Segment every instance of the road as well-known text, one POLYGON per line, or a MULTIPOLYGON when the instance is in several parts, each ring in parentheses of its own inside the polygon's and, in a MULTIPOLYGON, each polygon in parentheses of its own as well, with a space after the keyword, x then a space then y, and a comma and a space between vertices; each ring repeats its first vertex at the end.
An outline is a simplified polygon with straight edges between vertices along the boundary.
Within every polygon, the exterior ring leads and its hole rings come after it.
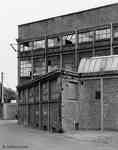
POLYGON ((114 142, 110 143, 98 142, 93 142, 89 141, 79 140, 78 139, 69 137, 65 134, 60 134, 50 133, 42 131, 36 130, 37 129, 26 128, 22 126, 19 126, 16 121, 8 121, 0 120, 0 150, 4 149, 17 150, 58 150, 118 150, 118 134, 117 132, 113 138, 114 138, 115 144, 114 142))

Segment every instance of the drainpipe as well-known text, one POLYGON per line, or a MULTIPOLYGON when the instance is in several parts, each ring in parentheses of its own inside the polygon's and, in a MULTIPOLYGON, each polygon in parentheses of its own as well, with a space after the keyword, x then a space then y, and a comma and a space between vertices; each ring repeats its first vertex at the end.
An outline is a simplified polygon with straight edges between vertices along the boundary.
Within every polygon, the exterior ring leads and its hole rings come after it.
POLYGON ((110 26, 111 32, 111 33, 110 36, 111 34, 110 41, 110 55, 113 55, 113 27, 112 22, 110 26))

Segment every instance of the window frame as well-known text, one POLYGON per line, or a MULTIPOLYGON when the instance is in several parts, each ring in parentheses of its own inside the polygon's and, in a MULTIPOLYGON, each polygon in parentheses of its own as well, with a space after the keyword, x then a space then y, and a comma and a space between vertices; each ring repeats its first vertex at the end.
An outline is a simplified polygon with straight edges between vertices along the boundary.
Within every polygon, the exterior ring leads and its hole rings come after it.
POLYGON ((20 63, 20 77, 30 77, 31 76, 32 68, 32 64, 30 61, 31 60, 21 60, 20 63), (29 62, 30 62, 31 63, 27 63, 29 62))
POLYGON ((93 41, 94 39, 94 31, 92 29, 91 31, 81 32, 78 33, 78 43, 81 43, 79 44, 84 43, 88 43, 93 41))
POLYGON ((101 28, 103 29, 99 29, 95 30, 95 41, 106 40, 110 39, 111 35, 111 29, 109 28, 101 28))

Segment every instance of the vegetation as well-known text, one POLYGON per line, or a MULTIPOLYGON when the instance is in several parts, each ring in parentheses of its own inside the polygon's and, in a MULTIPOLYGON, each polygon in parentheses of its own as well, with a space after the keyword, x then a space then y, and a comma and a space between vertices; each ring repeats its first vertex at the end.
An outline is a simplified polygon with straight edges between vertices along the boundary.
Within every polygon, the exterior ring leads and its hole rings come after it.
MULTIPOLYGON (((16 100, 17 99, 17 95, 16 91, 12 90, 14 89, 4 87, 4 102, 10 102, 12 100, 16 100)), ((0 103, 2 100, 2 87, 0 83, 0 103)))

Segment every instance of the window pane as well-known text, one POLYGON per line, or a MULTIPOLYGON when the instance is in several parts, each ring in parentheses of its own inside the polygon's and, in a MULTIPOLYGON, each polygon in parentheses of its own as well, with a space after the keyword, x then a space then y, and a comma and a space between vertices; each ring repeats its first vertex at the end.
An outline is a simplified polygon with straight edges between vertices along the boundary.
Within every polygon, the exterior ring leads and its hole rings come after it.
POLYGON ((45 74, 45 64, 44 59, 39 58, 41 59, 35 58, 34 61, 34 67, 32 68, 34 68, 33 72, 34 74, 32 75, 38 75, 45 74))
POLYGON ((93 39, 93 32, 87 32, 85 33, 79 33, 79 43, 86 42, 91 42, 93 39))
POLYGON ((60 45, 60 40, 57 36, 57 38, 48 39, 48 47, 55 47, 60 45))
POLYGON ((24 42, 24 43, 20 45, 20 51, 27 51, 32 50, 32 42, 24 42))
POLYGON ((115 27, 114 30, 114 37, 117 38, 118 36, 118 27, 115 27))
POLYGON ((27 61, 29 60, 25 61, 21 61, 20 64, 20 75, 21 77, 26 76, 30 76, 31 74, 32 68, 31 61, 27 61))
POLYGON ((21 44, 20 47, 20 48, 21 53, 24 49, 23 44, 21 44))
POLYGON ((63 45, 74 44, 76 43, 76 38, 75 34, 71 34, 63 36, 63 45))
POLYGON ((45 40, 41 40, 39 41, 34 41, 33 44, 33 49, 44 48, 45 48, 45 40))
POLYGON ((103 30, 98 30, 94 33, 96 33, 95 39, 96 37, 96 40, 107 39, 111 38, 110 37, 111 31, 110 29, 101 29, 103 30))

